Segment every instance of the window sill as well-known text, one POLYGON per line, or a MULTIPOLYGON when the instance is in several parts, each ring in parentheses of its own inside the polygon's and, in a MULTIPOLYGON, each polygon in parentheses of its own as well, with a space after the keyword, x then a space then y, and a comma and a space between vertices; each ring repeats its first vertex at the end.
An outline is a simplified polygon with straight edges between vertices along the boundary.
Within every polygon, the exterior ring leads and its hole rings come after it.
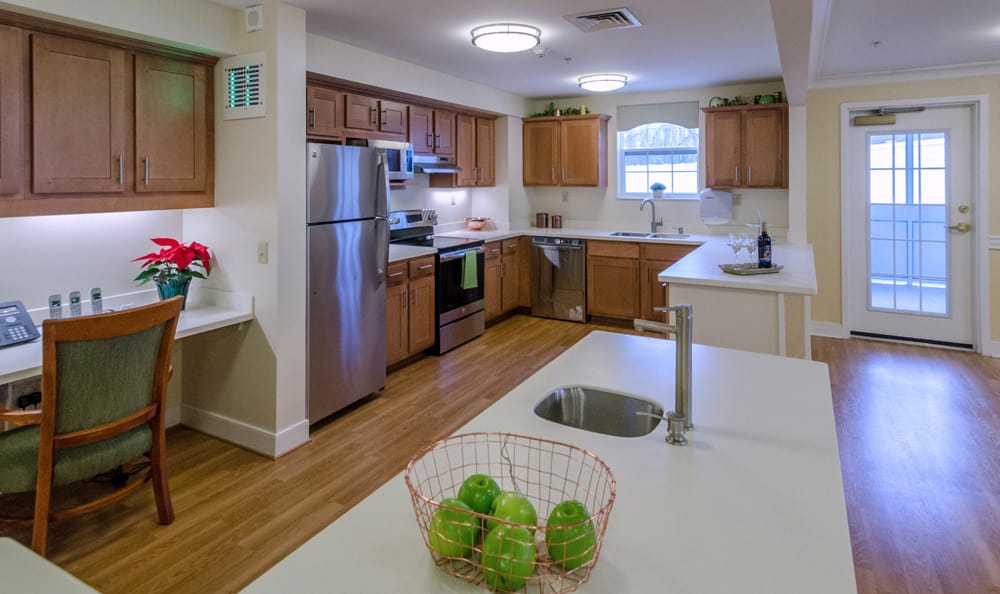
POLYGON ((670 201, 695 201, 699 200, 699 194, 677 194, 665 195, 660 198, 653 198, 651 194, 639 195, 632 195, 621 195, 617 196, 617 200, 635 200, 639 201, 647 199, 652 199, 665 202, 670 201))

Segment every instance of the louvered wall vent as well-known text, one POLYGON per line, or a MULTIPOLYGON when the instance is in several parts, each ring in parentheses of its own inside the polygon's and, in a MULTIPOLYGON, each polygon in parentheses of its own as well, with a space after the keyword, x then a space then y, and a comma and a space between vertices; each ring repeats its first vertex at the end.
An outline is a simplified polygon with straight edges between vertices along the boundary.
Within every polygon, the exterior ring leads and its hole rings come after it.
POLYGON ((262 117, 266 116, 264 76, 265 56, 264 52, 251 53, 224 59, 222 66, 224 78, 225 99, 223 115, 223 120, 262 117))
POLYGON ((607 10, 569 15, 563 17, 582 31, 586 33, 602 30, 628 28, 642 26, 637 18, 626 7, 607 10))

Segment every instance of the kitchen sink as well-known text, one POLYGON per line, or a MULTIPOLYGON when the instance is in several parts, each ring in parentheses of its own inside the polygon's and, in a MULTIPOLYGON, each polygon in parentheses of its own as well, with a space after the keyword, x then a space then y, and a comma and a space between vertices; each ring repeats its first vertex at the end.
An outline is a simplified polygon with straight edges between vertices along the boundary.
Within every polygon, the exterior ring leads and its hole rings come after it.
POLYGON ((611 236, 616 237, 645 237, 649 235, 648 233, 640 232, 632 232, 619 231, 608 234, 611 236))
POLYGON ((661 406, 653 402, 636 397, 594 388, 578 386, 567 386, 551 392, 535 406, 534 413, 540 417, 553 422, 602 434, 624 437, 637 437, 649 434, 658 426, 664 411, 661 406))
POLYGON ((654 239, 685 239, 691 236, 687 234, 659 233, 649 234, 646 237, 654 239))

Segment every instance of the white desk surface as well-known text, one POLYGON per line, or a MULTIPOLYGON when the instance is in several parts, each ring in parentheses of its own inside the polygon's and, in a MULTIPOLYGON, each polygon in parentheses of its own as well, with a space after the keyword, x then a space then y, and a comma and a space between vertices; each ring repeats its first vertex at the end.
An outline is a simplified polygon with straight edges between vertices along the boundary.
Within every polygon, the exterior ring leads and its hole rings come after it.
POLYGON ((97 594, 97 591, 16 541, 7 537, 0 537, 0 591, 21 594, 97 594))

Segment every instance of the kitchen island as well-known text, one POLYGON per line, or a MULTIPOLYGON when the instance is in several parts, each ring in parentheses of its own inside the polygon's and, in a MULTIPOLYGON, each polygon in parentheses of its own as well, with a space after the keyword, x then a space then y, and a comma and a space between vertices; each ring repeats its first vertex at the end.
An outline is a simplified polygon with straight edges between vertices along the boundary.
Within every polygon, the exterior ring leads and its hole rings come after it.
MULTIPOLYGON (((819 363, 699 345, 693 349, 693 407, 696 429, 688 434, 689 446, 679 447, 664 444, 665 428, 662 423, 649 436, 622 439, 567 427, 541 419, 532 412, 533 406, 554 388, 576 384, 614 390, 651 399, 673 409, 674 341, 594 331, 458 431, 503 431, 535 436, 584 447, 606 461, 617 479, 617 495, 600 558, 589 580, 577 591, 599 593, 642 593, 660 591, 679 593, 843 593, 856 591, 827 368, 819 363)), ((247 587, 246 592, 485 592, 434 567, 418 530, 402 472, 247 587)))

